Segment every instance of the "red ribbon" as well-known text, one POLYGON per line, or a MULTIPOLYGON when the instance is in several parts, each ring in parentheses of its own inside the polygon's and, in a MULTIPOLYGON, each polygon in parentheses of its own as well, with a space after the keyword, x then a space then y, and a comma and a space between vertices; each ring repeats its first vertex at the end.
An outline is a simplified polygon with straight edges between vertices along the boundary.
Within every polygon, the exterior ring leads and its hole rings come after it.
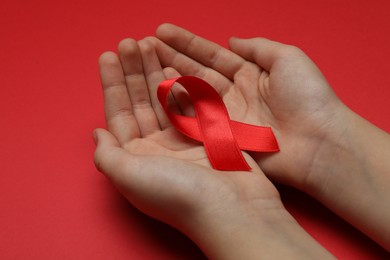
POLYGON ((160 83, 157 92, 158 98, 161 104, 172 124, 178 131, 191 138, 203 143, 210 162, 213 168, 220 170, 244 170, 248 171, 251 169, 242 155, 241 150, 246 150, 260 152, 271 152, 280 151, 275 137, 270 127, 266 127, 251 125, 231 120, 222 99, 216 90, 206 82, 198 78, 190 76, 185 76, 177 78, 165 80, 160 83), (174 113, 167 108, 167 100, 170 90, 174 83, 180 83, 187 91, 195 109, 196 117, 188 117, 174 113))

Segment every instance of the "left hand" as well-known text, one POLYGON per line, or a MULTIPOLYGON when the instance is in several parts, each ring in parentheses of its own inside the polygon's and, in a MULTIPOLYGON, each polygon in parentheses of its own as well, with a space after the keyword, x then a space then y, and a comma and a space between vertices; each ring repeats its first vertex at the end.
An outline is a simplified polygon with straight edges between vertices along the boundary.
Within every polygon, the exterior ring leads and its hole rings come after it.
MULTIPOLYGON (((345 118, 350 116, 351 112, 337 97, 320 71, 305 53, 296 47, 287 45, 262 38, 244 39, 231 38, 229 42, 230 50, 222 47, 215 43, 202 38, 180 27, 170 24, 164 24, 157 29, 156 36, 147 38, 155 47, 162 66, 175 70, 182 75, 191 75, 199 77, 210 83, 219 93, 225 103, 231 119, 255 125, 271 126, 278 141, 281 150, 276 153, 250 153, 270 179, 299 189, 309 193, 313 192, 312 183, 324 184, 323 180, 327 176, 336 156, 334 152, 343 140, 345 132, 345 118)), ((186 103, 179 100, 179 107, 186 103)), ((327 188, 320 185, 319 190, 327 188)))

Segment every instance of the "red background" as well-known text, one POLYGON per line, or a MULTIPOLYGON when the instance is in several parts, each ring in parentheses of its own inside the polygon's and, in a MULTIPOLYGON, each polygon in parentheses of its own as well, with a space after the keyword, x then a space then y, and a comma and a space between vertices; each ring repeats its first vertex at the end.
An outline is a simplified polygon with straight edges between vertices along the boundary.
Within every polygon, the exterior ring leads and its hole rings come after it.
MULTIPOLYGON (((390 1, 323 0, 243 1, 230 0, 166 1, 132 1, 128 0, 92 1, 75 0, 60 1, 36 0, 32 1, 2 0, 0 4, 0 192, 0 258, 5 259, 203 259, 202 254, 192 242, 175 230, 143 215, 123 199, 104 177, 95 170, 92 159, 94 148, 91 133, 94 128, 104 126, 103 105, 97 66, 98 55, 106 50, 115 50, 118 42, 125 37, 140 39, 152 34, 159 23, 172 22, 225 46, 229 36, 251 37, 262 36, 301 47, 319 66, 341 99, 356 112, 390 133, 390 125, 388 100, 390 96, 389 64, 390 56, 390 1)), ((306 230, 324 246, 340 259, 364 259, 389 258, 388 254, 369 239, 309 197, 287 187, 279 187, 286 206, 306 230)))

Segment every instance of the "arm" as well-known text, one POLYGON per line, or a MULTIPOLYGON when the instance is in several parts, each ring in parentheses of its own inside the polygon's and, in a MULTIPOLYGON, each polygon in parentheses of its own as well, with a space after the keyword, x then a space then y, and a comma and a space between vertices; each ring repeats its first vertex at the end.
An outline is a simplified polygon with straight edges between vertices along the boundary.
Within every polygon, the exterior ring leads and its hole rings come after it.
POLYGON ((332 256, 312 239, 295 221, 282 205, 277 191, 250 156, 245 155, 253 170, 252 172, 222 172, 214 170, 210 167, 203 147, 178 134, 172 127, 157 103, 156 94, 156 87, 165 77, 153 48, 146 40, 138 42, 128 39, 121 42, 119 46, 119 58, 115 53, 109 52, 103 54, 99 62, 105 102, 105 111, 108 130, 98 129, 94 131, 94 138, 97 145, 95 156, 95 164, 132 204, 145 213, 176 228, 193 240, 210 259, 240 259, 277 258, 331 258, 332 256))
POLYGON ((162 64, 173 68, 183 75, 193 75, 201 77, 216 87, 222 95, 232 117, 237 120, 260 125, 270 125, 273 129, 282 150, 275 154, 251 154, 268 177, 275 181, 293 186, 312 195, 386 248, 390 250, 390 229, 386 220, 390 219, 390 167, 388 158, 390 154, 389 135, 371 125, 348 109, 337 97, 315 64, 298 48, 259 38, 245 40, 234 38, 229 41, 230 51, 175 26, 166 24, 159 27, 156 34, 158 39, 152 39, 162 64))
POLYGON ((372 238, 388 250, 390 250, 390 228, 388 224, 390 217, 390 136, 351 111, 347 109, 345 113, 340 113, 339 124, 344 126, 343 131, 334 134, 323 145, 316 155, 313 164, 313 173, 312 178, 308 178, 305 187, 306 191, 372 238))

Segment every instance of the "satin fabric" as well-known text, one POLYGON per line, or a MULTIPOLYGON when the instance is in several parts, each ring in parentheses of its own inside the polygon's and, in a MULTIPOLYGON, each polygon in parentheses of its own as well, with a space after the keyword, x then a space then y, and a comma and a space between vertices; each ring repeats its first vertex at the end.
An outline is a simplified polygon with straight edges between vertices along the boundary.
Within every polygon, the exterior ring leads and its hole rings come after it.
POLYGON ((279 147, 271 127, 257 126, 243 123, 231 120, 223 100, 215 89, 205 81, 199 78, 191 76, 182 77, 164 80, 160 84, 157 91, 158 98, 166 114, 174 127, 183 134, 193 139, 203 143, 208 157, 211 164, 215 169, 222 170, 237 171, 235 170, 251 171, 250 167, 242 155, 241 150, 261 152, 274 152, 279 151, 279 147), (190 117, 177 114, 168 109, 167 102, 171 87, 177 82, 186 89, 193 104, 195 112, 195 117, 190 117))

